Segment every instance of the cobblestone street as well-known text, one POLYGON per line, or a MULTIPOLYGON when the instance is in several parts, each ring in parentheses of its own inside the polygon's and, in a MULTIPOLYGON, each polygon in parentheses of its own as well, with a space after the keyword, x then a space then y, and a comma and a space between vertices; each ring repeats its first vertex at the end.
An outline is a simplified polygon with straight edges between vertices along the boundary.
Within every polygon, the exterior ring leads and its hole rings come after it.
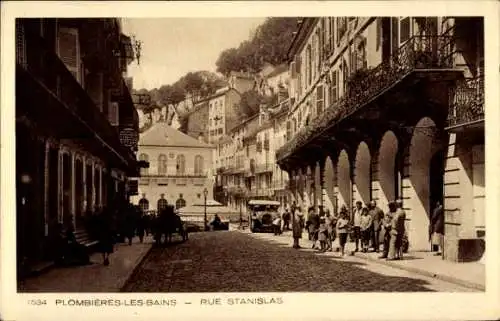
POLYGON ((238 231, 223 231, 206 233, 192 233, 188 241, 182 244, 175 244, 162 248, 153 248, 141 265, 136 270, 123 289, 126 292, 301 292, 406 292, 420 291, 424 292, 435 291, 458 292, 473 290, 449 283, 350 256, 339 258, 337 253, 317 253, 310 249, 295 250, 291 248, 291 238, 283 236, 279 237, 269 234, 254 234, 238 231))

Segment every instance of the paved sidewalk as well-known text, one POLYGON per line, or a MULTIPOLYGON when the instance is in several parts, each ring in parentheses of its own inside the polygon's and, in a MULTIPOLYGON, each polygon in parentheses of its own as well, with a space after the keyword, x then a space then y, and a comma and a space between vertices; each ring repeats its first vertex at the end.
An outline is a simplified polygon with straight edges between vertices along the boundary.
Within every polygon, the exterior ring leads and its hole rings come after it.
POLYGON ((131 246, 127 244, 122 243, 115 245, 115 251, 110 257, 110 265, 105 267, 102 263, 102 255, 99 253, 93 253, 90 258, 93 264, 83 266, 65 267, 55 267, 37 276, 28 278, 21 282, 18 292, 119 292, 136 267, 142 260, 150 249, 153 243, 152 237, 146 237, 143 244, 140 243, 138 237, 135 237, 131 246))
MULTIPOLYGON (((481 291, 485 291, 485 265, 479 262, 459 263, 443 260, 440 256, 436 256, 430 252, 411 252, 403 254, 403 260, 389 261, 377 258, 382 254, 372 252, 368 253, 356 252, 355 256, 381 264, 397 268, 411 272, 438 279, 481 291)), ((309 241, 306 232, 304 232, 300 243, 303 248, 307 249, 311 249, 313 241, 309 241)), ((272 237, 279 238, 288 238, 290 246, 293 242, 290 231, 286 231, 281 235, 272 237)), ((355 247, 353 242, 346 244, 346 253, 353 252, 355 247)), ((338 238, 333 245, 334 248, 338 247, 338 238)), ((246 230, 244 232, 250 233, 250 231, 246 230)))

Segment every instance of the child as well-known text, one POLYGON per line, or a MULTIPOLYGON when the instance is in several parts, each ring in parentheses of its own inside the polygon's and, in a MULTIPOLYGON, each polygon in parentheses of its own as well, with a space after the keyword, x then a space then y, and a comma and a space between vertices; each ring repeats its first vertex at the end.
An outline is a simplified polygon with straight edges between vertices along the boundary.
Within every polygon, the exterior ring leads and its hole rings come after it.
POLYGON ((324 252, 326 251, 327 237, 327 230, 326 219, 325 217, 321 217, 320 220, 320 224, 318 234, 318 239, 320 243, 320 252, 324 252))
POLYGON ((274 231, 274 235, 281 235, 281 219, 279 215, 277 215, 273 221, 274 231))
POLYGON ((339 242, 341 249, 341 255, 345 257, 345 245, 347 241, 348 230, 349 220, 347 212, 347 208, 343 207, 340 213, 340 217, 337 222, 336 229, 337 227, 337 233, 339 238, 339 242))

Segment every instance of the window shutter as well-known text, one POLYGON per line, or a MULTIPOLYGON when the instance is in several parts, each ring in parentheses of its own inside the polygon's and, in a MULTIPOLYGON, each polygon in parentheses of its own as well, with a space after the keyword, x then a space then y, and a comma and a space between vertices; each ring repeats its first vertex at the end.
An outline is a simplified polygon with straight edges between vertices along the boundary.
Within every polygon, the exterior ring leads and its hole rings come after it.
POLYGON ((16 35, 16 62, 20 64, 24 67, 26 67, 27 62, 26 57, 26 52, 25 33, 23 24, 22 24, 20 19, 18 18, 15 23, 16 27, 15 29, 16 35))
POLYGON ((59 28, 58 33, 58 55, 62 61, 73 75, 78 82, 80 82, 80 62, 79 43, 78 30, 75 28, 59 28))
POLYGON ((89 95, 99 110, 103 111, 103 79, 102 74, 93 73, 88 75, 86 83, 86 89, 89 95))
POLYGON ((382 19, 383 18, 380 17, 376 18, 376 50, 378 51, 380 48, 382 41, 382 19))
POLYGON ((335 19, 334 17, 330 17, 330 51, 333 53, 335 46, 335 19))
POLYGON ((118 102, 110 102, 108 112, 109 112, 109 116, 108 117, 109 121, 112 126, 118 126, 119 124, 119 109, 118 102))

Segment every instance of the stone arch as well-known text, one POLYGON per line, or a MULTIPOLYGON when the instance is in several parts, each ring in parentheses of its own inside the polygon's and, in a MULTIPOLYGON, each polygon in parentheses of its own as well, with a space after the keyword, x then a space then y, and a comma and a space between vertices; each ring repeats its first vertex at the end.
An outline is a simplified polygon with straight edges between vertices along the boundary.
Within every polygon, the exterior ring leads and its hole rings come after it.
POLYGON ((379 207, 385 211, 388 209, 388 203, 398 197, 398 193, 399 185, 397 172, 396 159, 398 152, 398 139, 393 131, 387 130, 382 137, 379 148, 376 169, 377 177, 375 185, 376 185, 377 195, 376 199, 379 207))
POLYGON ((350 170, 351 172, 349 157, 347 152, 344 148, 340 153, 338 157, 337 168, 337 203, 337 207, 339 210, 342 206, 346 206, 349 211, 352 206, 352 202, 351 195, 352 191, 351 186, 351 179, 350 170))
POLYGON ((408 162, 407 169, 408 175, 403 182, 403 198, 405 202, 404 206, 407 212, 407 217, 410 221, 408 228, 408 233, 413 250, 429 250, 428 231, 429 219, 431 211, 430 196, 430 169, 431 160, 436 153, 441 149, 436 123, 429 117, 424 117, 418 121, 414 129, 409 148, 408 162))
POLYGON ((371 156, 369 148, 366 142, 363 141, 359 143, 355 158, 354 174, 353 187, 353 202, 357 201, 361 201, 365 207, 371 199, 371 156))

